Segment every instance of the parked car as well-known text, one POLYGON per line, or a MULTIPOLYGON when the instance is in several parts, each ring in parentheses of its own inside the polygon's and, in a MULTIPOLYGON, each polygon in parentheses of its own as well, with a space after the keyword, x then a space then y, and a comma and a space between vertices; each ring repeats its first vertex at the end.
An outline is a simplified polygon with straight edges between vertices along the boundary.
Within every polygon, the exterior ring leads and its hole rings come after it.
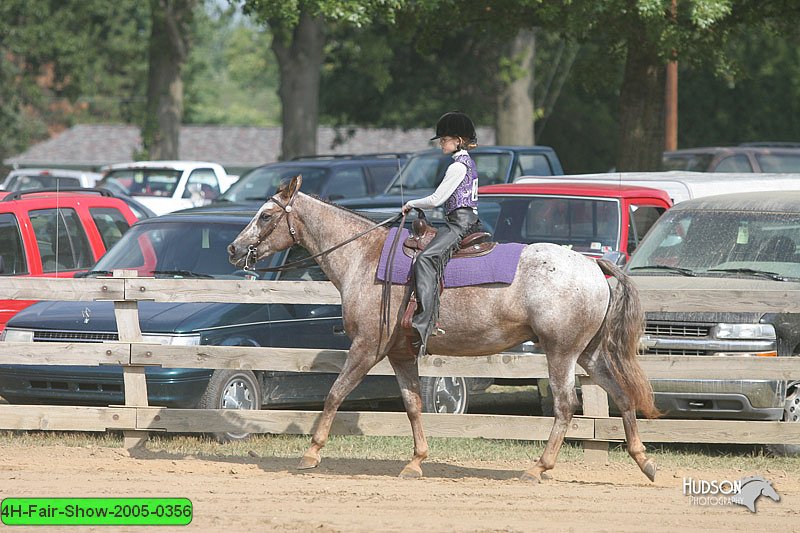
MULTIPOLYGON (((340 205, 354 209, 399 209, 408 200, 422 197, 432 193, 444 177, 446 169, 452 162, 452 156, 437 150, 429 150, 414 154, 390 183, 382 194, 369 198, 359 198, 337 201, 340 205)), ((525 175, 538 175, 545 176, 564 175, 560 161, 552 148, 544 146, 481 146, 469 151, 478 169, 479 186, 512 182, 515 178, 525 175)))
POLYGON ((677 170, 707 172, 738 173, 775 173, 800 172, 800 145, 789 143, 749 143, 743 145, 727 147, 708 147, 684 149, 665 152, 663 156, 663 170, 677 170))
MULTIPOLYGON (((171 303, 139 302, 140 325, 144 341, 177 345, 218 345, 348 349, 351 344, 344 331, 340 305, 219 303, 171 303)), ((237 279, 246 274, 229 263, 226 248, 256 213, 253 206, 219 204, 144 220, 133 226, 87 275, 96 276, 118 269, 136 269, 139 275, 183 279, 190 284, 192 278, 237 279)), ((189 408, 246 408, 321 405, 337 375, 329 373, 297 373, 262 371, 152 368, 145 369, 150 404, 189 408)), ((123 404, 122 368, 111 366, 17 366, 0 366, 0 396, 13 403, 51 403, 87 405, 123 404)), ((113 302, 68 302, 50 301, 35 304, 13 317, 5 331, 4 340, 91 342, 113 342, 118 339, 113 302)), ((465 412, 471 392, 488 388, 491 379, 423 377, 422 392, 425 411, 465 412)), ((347 401, 398 401, 401 395, 394 376, 368 376, 347 401)), ((316 264, 279 273, 267 273, 263 279, 300 280, 325 280, 324 272, 316 264)), ((276 266, 308 256, 305 250, 297 246, 271 257, 267 266, 276 266)), ((242 435, 228 435, 224 438, 238 438, 242 435)))
MULTIPOLYGON (((137 221, 137 217, 128 204, 105 191, 87 189, 78 191, 35 191, 0 192, 0 275, 8 276, 53 277, 70 277, 89 268, 137 221)), ((25 300, 0 300, 0 331, 4 328, 8 320, 16 313, 34 302, 25 300)))
POLYGON ((347 198, 375 195, 383 191, 408 158, 406 153, 388 153, 383 154, 348 155, 301 157, 291 161, 272 163, 252 169, 244 174, 231 189, 221 196, 220 200, 234 202, 262 202, 275 193, 282 181, 302 175, 304 192, 316 195, 324 199, 335 201, 347 198))
MULTIPOLYGON (((721 195, 683 202, 670 209, 654 226, 626 267, 637 287, 666 289, 679 295, 685 290, 699 289, 760 290, 800 290, 800 255, 798 251, 800 220, 800 190, 721 195)), ((731 355, 794 357, 800 355, 800 314, 782 312, 764 300, 758 312, 731 312, 724 308, 704 313, 648 312, 646 330, 643 339, 644 353, 651 354, 725 357, 731 355)), ((670 417, 800 421, 800 398, 797 381, 756 380, 744 377, 734 380, 700 380, 664 379, 652 380, 658 407, 670 417)), ((800 453, 800 444, 768 445, 775 454, 800 453)))
POLYGON ((92 188, 102 178, 102 174, 88 171, 51 168, 24 168, 11 171, 0 186, 0 190, 13 191, 53 188, 92 188))
POLYGON ((97 185, 115 193, 133 197, 157 214, 163 214, 182 209, 206 205, 215 200, 230 187, 235 179, 226 173, 223 167, 216 163, 199 161, 138 161, 110 165, 103 168, 103 177, 97 185))

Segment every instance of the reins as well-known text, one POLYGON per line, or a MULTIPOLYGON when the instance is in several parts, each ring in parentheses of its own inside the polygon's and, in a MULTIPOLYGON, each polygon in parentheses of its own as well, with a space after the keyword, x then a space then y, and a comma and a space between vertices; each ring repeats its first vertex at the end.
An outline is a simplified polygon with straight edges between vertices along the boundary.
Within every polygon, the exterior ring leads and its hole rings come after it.
POLYGON ((295 244, 299 243, 298 242, 295 229, 290 219, 290 214, 293 210, 292 206, 295 196, 294 194, 285 206, 273 196, 271 200, 282 209, 282 214, 272 225, 272 229, 268 232, 254 244, 249 245, 244 267, 243 270, 255 272, 279 272, 302 266, 306 266, 312 264, 314 259, 327 254, 353 241, 382 226, 396 222, 401 217, 405 220, 405 215, 399 214, 393 216, 375 224, 342 242, 311 256, 276 267, 266 268, 252 268, 251 264, 256 256, 258 246, 277 226, 281 218, 286 218, 290 233, 295 244))

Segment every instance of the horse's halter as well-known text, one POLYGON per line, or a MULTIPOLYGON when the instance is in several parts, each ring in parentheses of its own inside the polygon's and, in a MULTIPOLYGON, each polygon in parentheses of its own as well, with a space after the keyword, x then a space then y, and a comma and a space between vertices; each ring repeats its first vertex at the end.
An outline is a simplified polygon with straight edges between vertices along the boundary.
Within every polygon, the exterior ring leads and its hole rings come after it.
POLYGON ((259 238, 255 243, 248 245, 247 254, 243 270, 250 271, 255 263, 257 258, 257 248, 275 229, 283 218, 286 220, 289 232, 295 245, 299 243, 296 234, 296 230, 294 226, 291 214, 293 210, 293 203, 298 192, 296 188, 289 200, 285 205, 277 199, 275 194, 269 199, 281 208, 282 212, 259 238))

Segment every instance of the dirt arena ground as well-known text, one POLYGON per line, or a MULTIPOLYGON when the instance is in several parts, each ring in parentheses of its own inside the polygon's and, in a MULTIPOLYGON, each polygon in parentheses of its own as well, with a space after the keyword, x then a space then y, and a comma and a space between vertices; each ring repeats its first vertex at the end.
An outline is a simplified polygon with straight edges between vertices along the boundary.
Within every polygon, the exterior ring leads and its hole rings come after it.
MULTIPOLYGON (((400 461, 324 459, 319 469, 301 473, 294 469, 297 460, 266 457, 226 458, 201 458, 190 455, 149 452, 133 459, 123 449, 100 447, 71 447, 58 446, 0 446, 0 497, 187 497, 193 502, 194 518, 189 527, 173 528, 160 527, 158 531, 181 530, 360 532, 399 531, 409 532, 580 531, 636 532, 715 531, 800 531, 800 480, 782 471, 745 472, 696 469, 678 471, 660 470, 655 483, 649 483, 632 462, 590 466, 577 461, 558 464, 551 480, 537 486, 517 480, 522 465, 491 462, 462 464, 429 462, 422 480, 401 480, 395 477, 404 464, 400 461), (707 480, 737 479, 757 473, 772 481, 781 497, 780 503, 761 496, 755 515, 742 506, 693 506, 681 491, 683 477, 707 480)), ((96 531, 110 531, 110 527, 98 527, 96 531)))

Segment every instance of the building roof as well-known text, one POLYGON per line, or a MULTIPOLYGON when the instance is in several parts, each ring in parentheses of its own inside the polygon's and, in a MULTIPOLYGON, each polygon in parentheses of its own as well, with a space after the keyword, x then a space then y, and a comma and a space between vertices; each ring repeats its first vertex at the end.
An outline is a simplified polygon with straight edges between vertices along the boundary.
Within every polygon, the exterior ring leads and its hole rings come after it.
MULTIPOLYGON (((24 152, 4 160, 5 165, 15 167, 45 166, 49 167, 95 169, 104 165, 131 161, 135 152, 141 149, 140 128, 133 125, 80 124, 73 127, 45 141, 31 146, 24 152)), ((277 160, 281 150, 281 127, 190 125, 181 127, 179 145, 179 159, 214 161, 224 166, 228 172, 233 173, 277 160)), ((383 128, 342 128, 320 127, 318 131, 318 154, 353 154, 423 150, 431 147, 429 127, 407 130, 383 128)), ((482 144, 494 144, 494 130, 489 128, 478 128, 478 135, 482 144)))

